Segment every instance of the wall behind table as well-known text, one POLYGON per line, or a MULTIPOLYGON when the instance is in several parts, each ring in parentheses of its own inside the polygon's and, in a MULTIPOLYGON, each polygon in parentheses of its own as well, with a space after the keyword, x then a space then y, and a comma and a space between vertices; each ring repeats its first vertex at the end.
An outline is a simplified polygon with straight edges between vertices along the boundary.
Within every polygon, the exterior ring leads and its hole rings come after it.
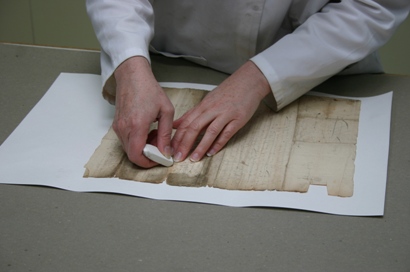
MULTIPOLYGON (((85 10, 85 0, 0 0, 0 42, 7 42, 55 46, 80 48, 89 49, 99 49, 99 45, 85 10)), ((410 35, 410 17, 405 22, 398 30, 391 40, 380 50, 380 56, 386 72, 398 74, 410 74, 410 35)))
POLYGON ((8 42, 67 47, 90 49, 100 49, 99 44, 95 36, 92 26, 85 9, 85 0, 0 0, 0 41, 8 42))

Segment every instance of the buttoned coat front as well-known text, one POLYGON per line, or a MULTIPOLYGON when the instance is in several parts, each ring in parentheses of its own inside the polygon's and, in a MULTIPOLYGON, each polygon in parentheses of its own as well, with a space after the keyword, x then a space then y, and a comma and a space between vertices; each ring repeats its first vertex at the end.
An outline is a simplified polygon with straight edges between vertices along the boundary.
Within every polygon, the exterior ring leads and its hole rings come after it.
POLYGON ((115 80, 112 73, 123 61, 133 56, 143 56, 149 60, 149 51, 172 57, 181 57, 206 66, 228 73, 232 73, 248 60, 253 61, 268 80, 273 94, 266 99, 272 108, 279 110, 330 77, 336 74, 383 72, 375 51, 388 41, 398 26, 408 15, 410 4, 409 0, 345 0, 337 1, 317 0, 313 1, 303 0, 286 1, 280 0, 131 0, 87 0, 87 9, 102 49, 101 55, 102 75, 105 96, 113 98, 115 94, 115 80))

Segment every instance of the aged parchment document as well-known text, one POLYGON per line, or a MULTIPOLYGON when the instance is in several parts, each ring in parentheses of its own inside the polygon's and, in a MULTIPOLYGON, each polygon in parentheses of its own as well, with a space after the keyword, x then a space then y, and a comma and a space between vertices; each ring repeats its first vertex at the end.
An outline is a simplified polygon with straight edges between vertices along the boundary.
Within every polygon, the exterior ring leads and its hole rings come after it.
MULTIPOLYGON (((139 168, 128 160, 114 131, 110 129, 86 165, 84 176, 100 178, 113 177, 141 182, 160 183, 166 181, 168 185, 197 187, 206 186, 231 190, 269 190, 307 192, 310 185, 327 186, 328 195, 346 197, 353 196, 354 172, 360 110, 361 101, 317 96, 304 96, 278 113, 274 112, 262 103, 253 117, 230 141, 224 149, 212 157, 206 157, 199 162, 193 163, 188 159, 169 168, 160 166, 150 169, 139 168)), ((207 92, 191 89, 181 89, 165 88, 166 92, 175 107, 175 118, 179 117, 203 98, 207 92)))

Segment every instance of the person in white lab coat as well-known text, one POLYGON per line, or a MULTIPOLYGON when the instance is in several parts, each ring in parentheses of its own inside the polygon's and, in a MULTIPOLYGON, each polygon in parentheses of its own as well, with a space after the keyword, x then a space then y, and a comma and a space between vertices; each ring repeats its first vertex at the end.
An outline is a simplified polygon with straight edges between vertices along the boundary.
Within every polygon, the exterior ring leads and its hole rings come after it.
POLYGON ((175 162, 185 160, 188 156, 193 161, 198 161, 206 155, 211 156, 218 152, 240 128, 248 122, 263 99, 275 110, 281 109, 311 89, 335 74, 368 73, 383 72, 375 51, 388 41, 398 26, 407 17, 410 7, 410 0, 345 0, 337 1, 317 0, 313 1, 301 0, 286 1, 277 0, 87 0, 87 10, 102 48, 101 61, 104 97, 117 106, 113 127, 131 161, 142 167, 151 167, 157 164, 142 156, 142 150, 147 141, 157 145, 160 151, 167 156, 173 155, 175 162), (231 75, 192 109, 173 122, 174 110, 173 106, 155 79, 150 66, 149 51, 173 57, 181 57, 231 75), (158 132, 149 136, 149 125, 158 120, 158 132), (189 153, 198 135, 205 130, 204 136, 193 152, 189 153), (173 126, 177 131, 171 140, 173 126))

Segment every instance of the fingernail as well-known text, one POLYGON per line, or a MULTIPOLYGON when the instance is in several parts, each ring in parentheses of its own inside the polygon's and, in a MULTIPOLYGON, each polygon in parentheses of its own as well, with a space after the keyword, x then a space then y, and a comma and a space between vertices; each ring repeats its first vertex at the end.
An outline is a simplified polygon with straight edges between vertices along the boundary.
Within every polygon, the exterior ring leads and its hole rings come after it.
POLYGON ((182 153, 181 152, 177 152, 173 159, 174 159, 175 162, 180 162, 182 157, 182 153))
POLYGON ((216 152, 215 149, 212 149, 205 154, 209 157, 210 157, 214 155, 215 155, 216 152))
POLYGON ((172 148, 170 146, 166 146, 164 149, 164 156, 168 158, 169 159, 172 155, 172 148))
POLYGON ((191 155, 190 160, 193 162, 197 162, 201 159, 200 158, 198 153, 195 153, 191 155))

